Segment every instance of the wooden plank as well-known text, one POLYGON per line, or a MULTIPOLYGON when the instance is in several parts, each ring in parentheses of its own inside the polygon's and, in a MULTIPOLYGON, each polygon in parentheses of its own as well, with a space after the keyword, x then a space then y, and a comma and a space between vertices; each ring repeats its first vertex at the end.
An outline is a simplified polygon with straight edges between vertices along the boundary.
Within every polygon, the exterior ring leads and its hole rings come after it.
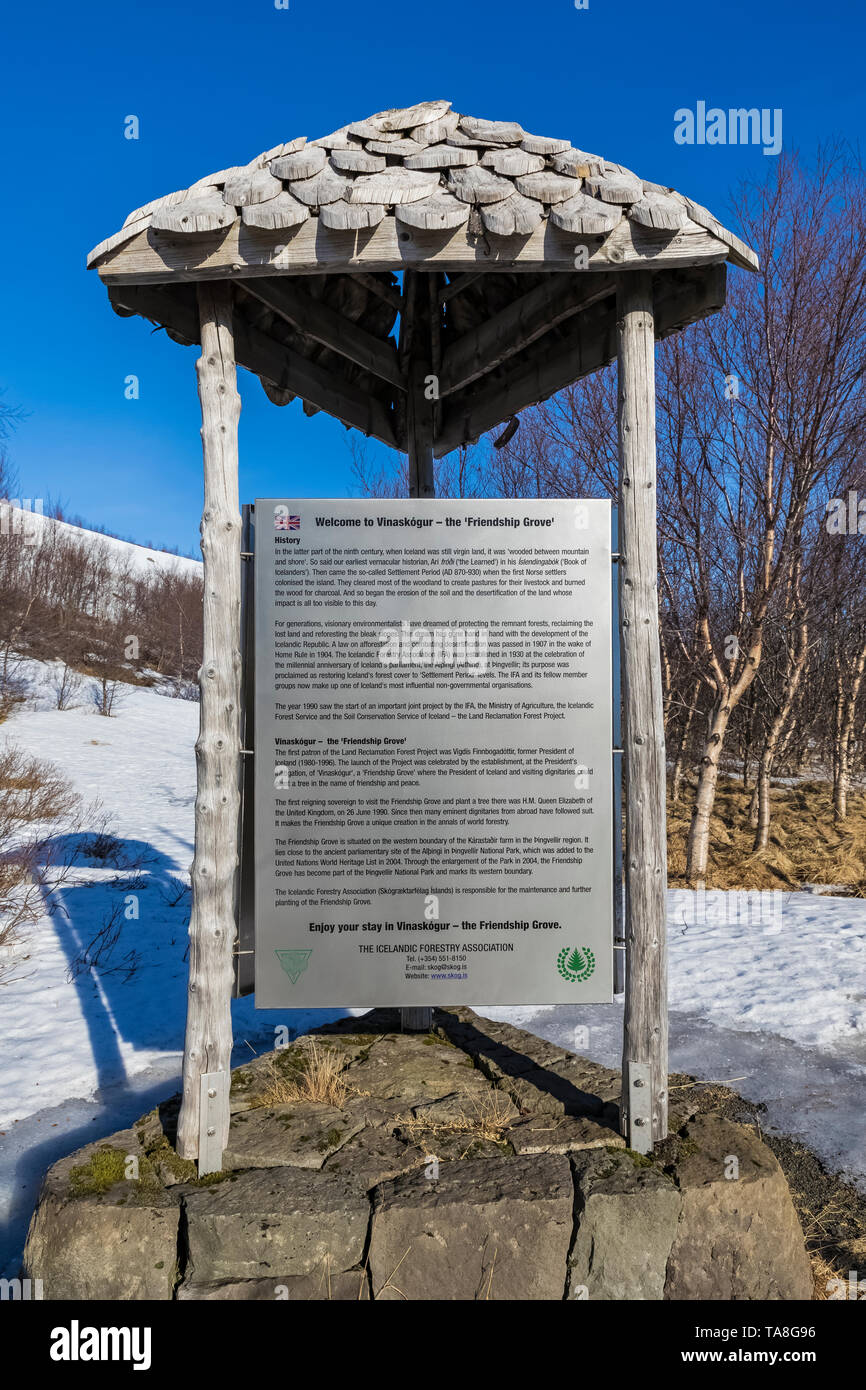
POLYGON ((586 191, 605 202, 617 204, 629 204, 638 202, 643 195, 643 182, 629 171, 619 171, 607 172, 611 167, 606 165, 606 172, 602 175, 593 175, 585 180, 586 191))
POLYGON ((574 147, 570 148, 552 158, 552 166, 557 172, 581 178, 587 178, 594 174, 603 174, 605 162, 602 157, 585 152, 574 147))
POLYGON ((439 297, 441 303, 445 303, 456 295, 462 293, 468 286, 477 281, 480 277, 480 272, 475 272, 458 276, 450 281, 441 291, 439 297))
POLYGON ((424 147, 420 153, 408 156, 405 161, 405 167, 409 169, 436 171, 457 167, 471 167, 478 163, 477 151, 470 148, 460 148, 443 144, 424 147))
POLYGON ((330 163, 338 172, 365 173, 372 173, 384 170, 387 164, 384 156, 371 153, 358 146, 354 146, 341 150, 332 150, 330 154, 330 163))
POLYGON ((449 110, 441 118, 418 125, 410 129, 409 136, 412 140, 423 146, 442 142, 457 129, 459 121, 459 114, 449 110))
POLYGON ((746 243, 725 228, 711 212, 703 206, 670 189, 671 196, 683 203, 692 221, 720 239, 729 248, 731 260, 741 268, 756 271, 760 268, 759 257, 746 243))
POLYGON ((231 226, 237 217, 235 208, 226 204, 221 194, 213 190, 200 195, 158 209, 151 215, 151 227, 156 231, 167 232, 185 236, 208 234, 231 226))
POLYGON ((240 705, 240 518, 238 495, 238 422, 240 410, 233 342, 232 288, 229 284, 201 285, 198 295, 202 355, 197 364, 204 462, 204 507, 201 526, 204 596, 203 656, 200 674, 200 732, 196 743, 197 787, 190 927, 188 1005, 183 1065, 183 1093, 177 1132, 177 1151, 183 1158, 199 1158, 202 1077, 214 1073, 225 1074, 225 1104, 219 1107, 218 1134, 211 1136, 221 1155, 228 1138, 228 1077, 231 1066, 232 1036, 231 1013, 239 811, 240 705))
POLYGON ((350 277, 366 288, 371 293, 377 296, 399 313, 402 306, 402 297, 398 287, 378 278, 375 274, 357 273, 350 277))
POLYGON ((481 207, 481 219, 486 230, 499 236, 528 235, 541 225, 544 219, 544 206, 538 201, 515 191, 510 197, 481 207))
POLYGON ((462 226, 468 222, 470 214, 470 206, 444 189, 439 189, 430 196, 416 202, 403 204, 395 208, 395 218, 399 223, 424 229, 448 229, 462 226))
POLYGON ((242 210, 242 218, 245 226, 277 231, 284 230, 301 224, 312 216, 311 210, 285 190, 275 197, 263 203, 244 206, 242 210))
POLYGON ((348 201, 382 203, 387 205, 417 201, 429 197, 439 186, 439 175, 434 171, 413 170, 401 165, 388 168, 381 173, 359 176, 353 181, 346 195, 348 201))
MULTIPOLYGON (((432 444, 434 429, 434 401, 425 398, 425 380, 432 373, 433 314, 442 314, 438 299, 438 287, 429 276, 409 271, 404 278, 404 306, 401 318, 400 356, 406 365, 410 388, 407 406, 407 447, 409 459, 409 494, 411 498, 435 498, 435 481, 432 444)), ((429 1032, 432 1027, 432 1007, 415 1007, 400 1008, 401 1027, 403 1031, 429 1032)))
POLYGON ((400 447, 394 431, 391 414, 385 406, 368 392, 255 329, 239 323, 236 328, 236 349, 238 362, 257 374, 299 397, 306 403, 330 414, 347 425, 394 448, 400 447))
POLYGON ((468 168, 453 168, 449 181, 449 188, 459 198, 469 204, 482 204, 493 203, 511 197, 516 189, 511 179, 504 178, 482 165, 476 165, 468 168))
POLYGON ((582 235, 606 235, 616 227, 622 219, 623 214, 621 206, 605 203, 580 191, 572 197, 551 207, 551 219, 555 225, 566 231, 582 235))
POLYGON ((628 213, 630 218, 651 227, 670 230, 677 230, 685 226, 689 219, 685 208, 680 201, 654 191, 645 191, 641 200, 630 207, 628 213))
POLYGON ((482 165, 491 169, 500 175, 513 178, 519 175, 541 172, 545 166, 545 160, 539 155, 532 154, 521 148, 506 147, 493 149, 486 152, 481 161, 482 165))
POLYGON ((108 286, 109 301, 116 312, 142 316, 159 325, 169 325, 192 345, 200 343, 200 326, 198 314, 192 306, 181 300, 168 288, 156 286, 108 286))
POLYGON ((388 132, 400 132, 435 122, 443 118, 451 110, 451 102, 443 99, 425 101, 409 107, 393 109, 378 114, 370 119, 382 130, 388 132))
POLYGON ((326 149, 318 145, 310 145, 274 160, 270 166, 270 171, 275 178, 289 180, 303 180, 312 177, 325 168, 327 161, 326 149))
POLYGON ((526 134, 518 123, 490 120, 465 116, 461 116, 459 123, 459 131, 465 140, 491 146, 518 145, 526 138, 526 134))
POLYGON ((394 343, 377 338, 323 302, 314 299, 289 280, 276 278, 250 281, 245 290, 301 332, 400 389, 406 391, 406 379, 400 370, 394 343))
POLYGON ((267 168, 259 168, 254 170, 248 170, 226 182, 222 195, 225 203, 239 208, 268 202, 283 192, 282 183, 271 174, 267 168))
POLYGON ((548 157, 561 154, 570 149, 570 140, 547 137, 543 137, 525 134, 522 144, 522 149, 536 155, 548 157))
POLYGON ((151 221, 151 214, 147 214, 131 222, 126 223, 121 230, 96 245, 88 254, 86 261, 86 268, 91 269, 104 256, 130 240, 148 227, 151 221))
POLYGON ((538 286, 452 343, 444 355, 439 394, 446 397, 499 366, 561 322, 615 291, 615 281, 611 275, 587 275, 579 271, 567 282, 560 275, 538 286))
MULTIPOLYGON (((444 411, 442 427, 434 442, 434 457, 440 457, 461 445, 479 437, 520 410, 545 399, 566 386, 612 362, 616 356, 616 322, 611 296, 580 313, 564 339, 545 350, 543 342, 538 355, 530 364, 513 364, 500 379, 481 390, 471 385, 465 396, 454 394, 444 411)), ((661 338, 720 309, 725 303, 725 265, 713 265, 682 279, 661 279, 655 306, 655 333, 661 338)), ((631 279, 631 274, 615 279, 631 279)))
POLYGON ((312 177, 290 182, 288 192, 296 199, 314 210, 343 198, 348 198, 353 185, 351 178, 342 175, 335 169, 328 165, 312 177))
POLYGON ((588 270, 627 268, 647 263, 654 268, 695 265, 726 259, 729 250, 720 238, 692 223, 673 236, 624 219, 606 236, 575 236, 546 221, 529 236, 471 236, 465 227, 443 232, 409 227, 389 215, 376 227, 359 233, 329 230, 313 217, 288 234, 278 231, 271 233, 236 222, 227 232, 192 241, 147 229, 100 260, 99 274, 107 282, 158 283, 175 278, 193 280, 280 274, 314 274, 337 270, 383 271, 422 267, 457 272, 474 268, 574 270, 576 250, 585 246, 588 270))
POLYGON ((420 153, 425 144, 413 138, 404 138, 398 139, 391 135, 387 135, 382 139, 367 140, 364 147, 370 153, 402 158, 411 155, 420 153))
POLYGON ((444 410, 442 428, 434 443, 434 456, 440 457, 462 444, 472 441, 513 414, 548 397, 572 382, 606 365, 615 356, 614 311, 610 304, 603 302, 595 305, 578 318, 568 334, 556 344, 541 353, 529 364, 518 364, 507 371, 500 379, 481 390, 471 386, 465 398, 458 397, 444 410))
POLYGON ((382 204, 363 203, 351 204, 342 198, 322 206, 319 213, 321 223, 326 227, 342 230, 370 228, 378 224, 386 215, 386 207, 382 204))
POLYGON ((518 191, 527 197, 536 199, 544 204, 556 204, 564 202, 581 192, 581 180, 566 174, 561 174, 551 170, 545 170, 539 173, 531 173, 519 176, 515 180, 518 191))
POLYGON ((435 497, 433 458, 433 421, 434 399, 429 395, 426 385, 432 373, 431 353, 432 337, 428 279, 426 275, 411 271, 406 273, 404 284, 404 309, 401 321, 400 356, 408 376, 407 427, 410 497, 435 497))
POLYGON ((623 1048, 621 1126, 630 1147, 646 1150, 646 1125, 639 1130, 630 1097, 633 1066, 648 1066, 651 1091, 651 1143, 668 1138, 668 1044, 666 910, 667 858, 665 748, 658 622, 656 514, 656 470, 653 281, 648 271, 623 277, 618 287, 617 304, 620 592, 626 801, 626 925, 627 959, 623 1048))
MULTIPOLYGON (((301 397, 305 402, 334 416, 344 423, 395 448, 400 447, 388 409, 378 400, 362 389, 236 318, 234 329, 234 348, 237 364, 266 379, 280 389, 301 397)), ((165 289, 147 286, 110 287, 109 294, 113 305, 170 326, 194 343, 199 337, 195 314, 165 289)))

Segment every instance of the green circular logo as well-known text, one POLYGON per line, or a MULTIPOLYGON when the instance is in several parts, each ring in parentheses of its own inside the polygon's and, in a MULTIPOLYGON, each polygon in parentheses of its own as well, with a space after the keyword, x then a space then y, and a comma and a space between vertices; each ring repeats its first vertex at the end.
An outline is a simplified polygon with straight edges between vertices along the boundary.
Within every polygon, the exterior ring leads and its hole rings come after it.
POLYGON ((573 947, 566 947, 559 952, 557 958, 557 969, 562 978, 570 983, 583 982, 591 976, 595 968, 595 955, 587 946, 577 948, 573 947))

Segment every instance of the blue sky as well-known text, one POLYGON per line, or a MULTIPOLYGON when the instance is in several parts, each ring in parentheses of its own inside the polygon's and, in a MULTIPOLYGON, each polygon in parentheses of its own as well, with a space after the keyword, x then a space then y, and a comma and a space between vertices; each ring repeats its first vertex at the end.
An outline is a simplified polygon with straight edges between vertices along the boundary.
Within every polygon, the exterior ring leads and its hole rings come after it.
MULTIPOLYGON (((6 209, 2 220, 3 314, 0 377, 6 400, 28 412, 10 443, 25 495, 62 497, 73 512, 137 540, 196 550, 202 477, 193 349, 181 349, 141 320, 115 317, 95 272, 84 272, 85 252, 119 227, 131 208, 302 133, 311 138, 385 108, 443 96, 470 115, 517 120, 534 133, 561 136, 689 194, 721 214, 740 178, 762 178, 770 161, 756 146, 678 146, 673 137, 676 108, 706 106, 782 108, 784 145, 808 153, 833 136, 859 143, 863 124, 862 58, 865 21, 862 0, 732 0, 711 9, 689 0, 593 0, 581 11, 569 0, 440 1, 416 6, 389 0, 290 0, 286 11, 267 0, 72 5, 52 1, 7 9, 4 22, 6 59, 0 105, 6 209), (133 373, 140 379, 140 400, 124 399, 124 378, 133 373), (124 118, 139 117, 139 140, 124 139, 124 118)), ((269 404, 256 379, 241 371, 241 499, 275 495, 340 496, 353 490, 347 435, 337 421, 269 404)))

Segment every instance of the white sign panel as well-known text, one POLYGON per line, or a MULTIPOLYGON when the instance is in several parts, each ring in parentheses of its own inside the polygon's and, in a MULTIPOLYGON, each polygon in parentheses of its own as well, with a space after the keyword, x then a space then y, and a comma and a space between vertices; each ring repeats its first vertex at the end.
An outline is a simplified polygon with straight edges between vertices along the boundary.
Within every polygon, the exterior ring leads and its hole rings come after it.
POLYGON ((611 516, 607 501, 257 500, 256 505, 256 748, 255 753, 256 1005, 276 1007, 605 1002, 612 998, 611 516))

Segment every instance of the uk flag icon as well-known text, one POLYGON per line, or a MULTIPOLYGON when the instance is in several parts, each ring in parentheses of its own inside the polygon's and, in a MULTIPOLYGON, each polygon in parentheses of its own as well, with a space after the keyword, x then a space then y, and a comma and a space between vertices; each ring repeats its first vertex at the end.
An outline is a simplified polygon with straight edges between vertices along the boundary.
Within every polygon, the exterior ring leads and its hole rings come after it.
POLYGON ((274 510, 274 525, 275 531, 284 532, 299 531, 301 520, 300 515, 290 514, 285 506, 279 504, 274 510))

